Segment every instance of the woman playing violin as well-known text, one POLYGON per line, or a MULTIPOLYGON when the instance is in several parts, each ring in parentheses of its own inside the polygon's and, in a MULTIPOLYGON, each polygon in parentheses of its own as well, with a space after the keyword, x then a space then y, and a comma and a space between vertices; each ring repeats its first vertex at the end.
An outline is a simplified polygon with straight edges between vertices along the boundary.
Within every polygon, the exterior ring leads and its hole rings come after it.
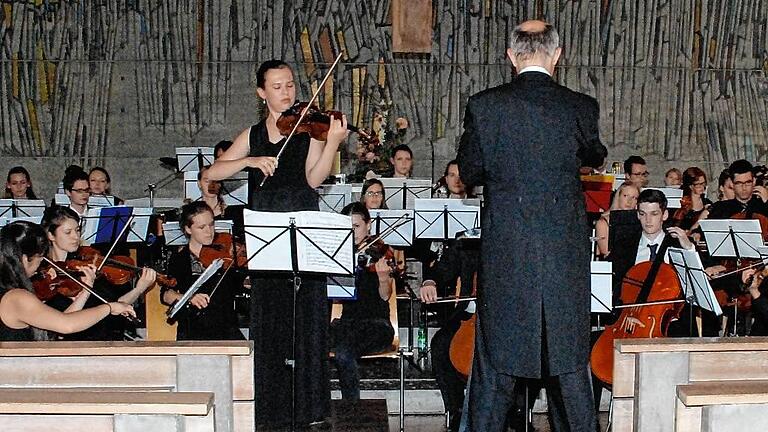
MULTIPOLYGON (((80 247, 80 219, 75 211, 67 207, 55 205, 46 209, 42 222, 42 226, 50 243, 48 251, 48 258, 55 262, 63 263, 70 259, 76 258, 80 247)), ((154 284, 156 276, 156 271, 148 267, 142 270, 141 276, 133 287, 112 285, 103 278, 97 277, 95 264, 87 264, 76 268, 83 273, 81 279, 84 284, 92 288, 101 296, 106 299, 115 299, 121 303, 132 304, 138 299, 140 295, 154 284)), ((122 320, 107 320, 102 324, 92 327, 87 332, 66 336, 72 340, 122 340, 126 322, 122 320)), ((72 299, 66 298, 60 295, 53 298, 48 302, 52 307, 66 312, 81 309, 85 306, 93 306, 101 303, 98 299, 90 298, 90 292, 83 290, 72 299)))
MULTIPOLYGON (((233 272, 225 272, 225 266, 210 278, 203 286, 189 301, 189 309, 183 312, 178 321, 177 340, 239 340, 244 338, 238 327, 237 317, 234 310, 233 284, 236 278, 233 272)), ((180 218, 180 224, 189 240, 188 245, 182 247, 171 255, 168 266, 168 275, 178 280, 175 288, 162 288, 162 302, 169 305, 179 300, 204 270, 205 266, 201 261, 201 254, 204 248, 211 246, 214 240, 214 220, 212 211, 205 202, 197 201, 183 206, 180 218)))
MULTIPOLYGON (((319 210, 318 196, 315 190, 328 176, 339 145, 348 135, 346 117, 339 120, 330 118, 326 142, 313 139, 305 133, 295 135, 285 148, 278 165, 276 157, 286 138, 277 127, 277 119, 297 101, 293 70, 281 60, 270 60, 261 65, 256 73, 257 93, 267 106, 267 118, 242 132, 227 151, 208 170, 210 180, 222 180, 244 169, 248 169, 250 190, 249 209, 264 211, 280 211, 319 210), (263 186, 259 187, 264 175, 268 177, 263 186)), ((257 397, 256 425, 276 426, 291 424, 291 393, 284 390, 291 388, 291 370, 285 366, 285 359, 290 358, 292 346, 290 335, 292 326, 293 295, 292 278, 252 277, 251 326, 250 333, 257 346, 271 348, 256 350, 254 360, 257 397)), ((296 422, 300 425, 325 421, 330 411, 330 388, 328 364, 328 307, 325 277, 302 277, 302 286, 297 296, 296 345, 296 422)))
MULTIPOLYGON (((394 333, 389 316, 389 299, 392 294, 392 280, 390 276, 391 268, 384 258, 380 258, 371 267, 370 263, 363 263, 356 268, 355 274, 356 300, 344 301, 342 316, 331 323, 331 331, 342 396, 343 399, 356 400, 360 398, 358 367, 357 359, 363 355, 383 351, 391 345, 394 333)), ((362 203, 356 202, 343 207, 342 214, 351 215, 355 244, 359 245, 370 240, 369 234, 371 219, 368 211, 362 203)))
POLYGON ((221 195, 221 182, 210 180, 208 173, 209 166, 204 166, 198 173, 198 186, 201 192, 201 201, 205 202, 211 209, 215 219, 223 218, 227 207, 221 195))
POLYGON ((125 315, 136 316, 130 305, 118 302, 114 302, 67 313, 60 312, 41 302, 32 292, 30 276, 36 273, 41 262, 49 247, 45 232, 39 225, 18 220, 0 229, 0 341, 32 340, 31 327, 63 334, 69 334, 87 329, 110 315, 125 315))
POLYGON ((689 232, 698 227, 698 221, 704 212, 712 203, 705 195, 707 186, 707 177, 703 170, 697 167, 689 167, 683 173, 683 177, 681 189, 683 190, 683 196, 681 204, 681 208, 674 213, 673 218, 675 225, 689 232))

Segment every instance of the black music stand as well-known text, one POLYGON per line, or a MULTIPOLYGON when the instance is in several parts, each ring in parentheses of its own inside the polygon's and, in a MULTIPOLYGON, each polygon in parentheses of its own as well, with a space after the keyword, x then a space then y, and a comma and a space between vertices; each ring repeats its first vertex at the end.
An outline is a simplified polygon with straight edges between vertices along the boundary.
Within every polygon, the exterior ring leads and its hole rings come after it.
POLYGON ((291 273, 293 283, 291 351, 290 358, 285 358, 285 364, 291 368, 292 384, 291 430, 295 430, 296 364, 296 313, 297 295, 301 287, 301 274, 332 274, 350 276, 354 275, 354 237, 350 217, 333 213, 308 211, 284 213, 270 212, 256 212, 244 209, 244 227, 249 271, 291 273))
POLYGON ((480 226, 480 207, 471 205, 478 200, 442 199, 416 199, 414 215, 415 223, 415 238, 449 240, 454 238, 458 232, 469 230, 480 226))
POLYGON ((203 167, 213 164, 214 160, 214 147, 180 147, 175 149, 177 164, 177 172, 201 171, 203 167))

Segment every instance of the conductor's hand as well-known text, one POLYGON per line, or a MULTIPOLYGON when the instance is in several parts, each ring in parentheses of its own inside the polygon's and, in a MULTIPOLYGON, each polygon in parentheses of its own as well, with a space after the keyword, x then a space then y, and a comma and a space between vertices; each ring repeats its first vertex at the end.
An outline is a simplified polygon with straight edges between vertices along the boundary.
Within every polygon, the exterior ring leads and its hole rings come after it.
POLYGON ((695 249, 694 245, 688 237, 685 231, 678 227, 671 227, 667 229, 667 233, 674 238, 678 239, 682 248, 689 250, 695 249))
POLYGON ((199 309, 203 309, 208 307, 210 299, 209 295, 200 293, 194 295, 190 301, 190 305, 191 304, 199 309))
POLYGON ((111 315, 118 315, 129 316, 135 318, 136 314, 132 306, 121 302, 109 302, 110 310, 111 315))
POLYGON ((419 296, 421 301, 425 303, 433 303, 437 300, 437 296, 436 285, 431 281, 425 281, 422 285, 419 291, 419 296))
POLYGON ((347 120, 344 114, 340 120, 331 117, 330 121, 329 128, 327 135, 326 145, 338 146, 341 142, 345 140, 349 134, 349 130, 347 128, 347 120))
POLYGON ((274 175, 275 170, 277 167, 277 159, 274 157, 261 156, 259 157, 248 157, 245 159, 247 167, 251 168, 255 168, 261 170, 265 176, 270 176, 274 175))

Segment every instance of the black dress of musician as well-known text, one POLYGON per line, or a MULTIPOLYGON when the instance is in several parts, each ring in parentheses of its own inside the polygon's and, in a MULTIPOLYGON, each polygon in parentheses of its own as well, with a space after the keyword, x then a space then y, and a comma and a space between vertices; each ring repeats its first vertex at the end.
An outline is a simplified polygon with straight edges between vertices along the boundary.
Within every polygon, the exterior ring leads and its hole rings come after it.
MULTIPOLYGON (((240 340, 245 339, 238 327, 237 317, 234 308, 234 286, 243 280, 231 268, 227 272, 228 264, 224 264, 215 274, 208 279, 190 300, 188 306, 178 313, 177 340, 240 340)), ((168 275, 176 279, 177 285, 173 288, 163 287, 161 293, 163 302, 169 305, 181 298, 205 269, 200 260, 201 249, 210 246, 214 238, 214 222, 212 210, 205 202, 197 201, 182 207, 180 225, 189 239, 189 244, 171 254, 167 270, 168 275)))
MULTIPOLYGON (((210 180, 222 180, 244 169, 248 169, 250 191, 249 208, 257 211, 284 212, 319 209, 318 196, 315 190, 329 175, 338 146, 347 137, 346 120, 331 120, 326 142, 311 139, 307 134, 296 134, 287 145, 277 164, 276 156, 286 140, 277 127, 276 122, 280 115, 295 103, 296 95, 293 73, 288 65, 278 60, 271 60, 262 64, 257 72, 257 93, 265 102, 269 114, 265 120, 245 130, 235 139, 233 145, 207 170, 210 180), (259 186, 265 174, 269 177, 263 187, 259 186)), ((292 353, 293 282, 291 277, 252 273, 251 322, 250 333, 256 347, 254 355, 254 373, 256 396, 256 424, 267 428, 290 423, 292 413, 291 368, 285 365, 292 353)), ((295 418, 297 425, 322 424, 330 413, 330 395, 328 343, 329 314, 325 277, 302 275, 296 306, 295 418)))

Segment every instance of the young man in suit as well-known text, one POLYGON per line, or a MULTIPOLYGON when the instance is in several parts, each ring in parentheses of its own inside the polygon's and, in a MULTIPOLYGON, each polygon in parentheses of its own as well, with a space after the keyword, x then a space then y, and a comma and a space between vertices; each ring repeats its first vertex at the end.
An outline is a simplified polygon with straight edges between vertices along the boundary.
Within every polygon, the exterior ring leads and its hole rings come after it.
POLYGON ((485 211, 482 216, 483 238, 481 249, 480 291, 477 306, 478 321, 468 407, 468 426, 471 431, 503 431, 506 413, 512 402, 514 385, 521 378, 545 378, 547 390, 551 429, 555 431, 594 431, 596 426, 588 365, 590 322, 589 263, 590 259, 589 232, 579 174, 581 167, 602 168, 607 151, 600 141, 598 129, 599 109, 596 99, 558 85, 552 77, 561 52, 557 32, 552 25, 539 21, 527 21, 513 29, 508 56, 519 73, 511 82, 473 95, 468 102, 458 156, 460 172, 465 183, 485 186, 485 211), (552 175, 559 179, 558 188, 551 188, 552 175))

